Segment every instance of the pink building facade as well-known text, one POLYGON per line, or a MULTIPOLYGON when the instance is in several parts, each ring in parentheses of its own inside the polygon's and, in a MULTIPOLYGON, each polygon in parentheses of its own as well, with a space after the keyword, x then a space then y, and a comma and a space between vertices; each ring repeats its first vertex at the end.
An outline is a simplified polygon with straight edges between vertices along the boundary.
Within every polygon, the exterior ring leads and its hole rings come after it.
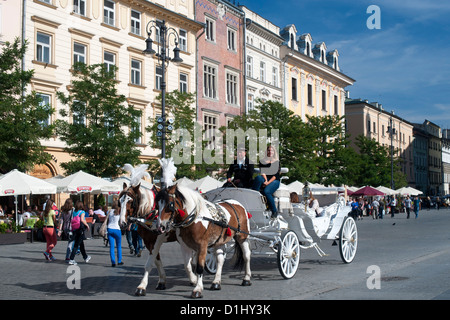
POLYGON ((205 24, 205 29, 197 33, 197 66, 198 70, 197 89, 197 121, 206 129, 217 129, 228 124, 236 115, 242 115, 244 108, 244 92, 243 59, 243 28, 244 16, 242 10, 227 1, 201 0, 195 0, 195 20, 205 24))

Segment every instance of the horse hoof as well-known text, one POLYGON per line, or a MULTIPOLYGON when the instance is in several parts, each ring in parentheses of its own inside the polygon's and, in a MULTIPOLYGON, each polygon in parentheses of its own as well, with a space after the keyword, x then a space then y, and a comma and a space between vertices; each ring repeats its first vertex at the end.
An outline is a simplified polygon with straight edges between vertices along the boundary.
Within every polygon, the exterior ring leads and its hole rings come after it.
POLYGON ((192 292, 191 297, 192 298, 196 299, 201 298, 202 298, 202 296, 201 292, 192 292))
POLYGON ((146 295, 146 291, 145 289, 137 288, 135 292, 135 295, 138 296, 144 296, 146 295))
POLYGON ((157 287, 156 285, 156 290, 164 290, 166 289, 166 285, 163 283, 158 283, 157 287))
POLYGON ((243 280, 242 284, 240 285, 243 286, 251 286, 251 281, 249 280, 243 280))
POLYGON ((210 288, 210 290, 221 290, 221 285, 218 283, 213 283, 210 288))

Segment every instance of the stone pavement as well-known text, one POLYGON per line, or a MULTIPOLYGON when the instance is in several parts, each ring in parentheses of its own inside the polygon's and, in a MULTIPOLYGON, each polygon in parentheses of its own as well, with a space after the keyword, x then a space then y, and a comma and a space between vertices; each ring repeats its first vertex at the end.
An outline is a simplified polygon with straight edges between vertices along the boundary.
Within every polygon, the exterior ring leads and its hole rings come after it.
MULTIPOLYGON (((43 254, 46 244, 42 242, 38 242, 0 246, 0 299, 14 300, 31 299, 104 299, 135 299, 134 292, 142 277, 148 252, 144 252, 140 258, 130 254, 124 235, 122 239, 123 257, 124 265, 113 268, 110 261, 109 248, 104 246, 103 239, 97 238, 85 240, 86 251, 92 258, 88 264, 84 262, 81 255, 77 255, 75 259, 78 263, 77 268, 68 265, 65 261, 65 253, 68 241, 58 241, 53 253, 57 260, 52 262, 46 261, 43 254), (79 289, 76 288, 79 283, 79 289)), ((165 270, 171 282, 186 282, 181 254, 177 243, 163 244, 163 261, 166 266, 165 270)), ((152 270, 148 288, 155 293, 156 278, 157 270, 152 270)), ((151 293, 144 298, 155 298, 151 293)))

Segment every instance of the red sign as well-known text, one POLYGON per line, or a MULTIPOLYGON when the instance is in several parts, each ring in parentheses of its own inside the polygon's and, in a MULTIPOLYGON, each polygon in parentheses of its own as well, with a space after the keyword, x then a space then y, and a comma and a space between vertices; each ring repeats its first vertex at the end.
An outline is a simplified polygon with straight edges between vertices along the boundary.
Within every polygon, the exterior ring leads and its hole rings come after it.
POLYGON ((15 190, 13 189, 6 189, 5 191, 4 189, 4 194, 14 194, 15 190))
POLYGON ((92 189, 92 187, 88 186, 79 186, 78 188, 77 186, 77 191, 80 192, 90 192, 92 189))

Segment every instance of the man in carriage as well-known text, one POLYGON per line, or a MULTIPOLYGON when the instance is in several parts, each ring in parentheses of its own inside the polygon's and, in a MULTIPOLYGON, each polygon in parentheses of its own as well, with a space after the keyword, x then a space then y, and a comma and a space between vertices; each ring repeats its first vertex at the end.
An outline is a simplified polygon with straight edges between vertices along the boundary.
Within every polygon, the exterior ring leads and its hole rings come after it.
POLYGON ((247 188, 251 188, 252 184, 252 179, 254 171, 254 165, 249 159, 246 155, 246 150, 244 145, 238 145, 237 152, 237 156, 233 163, 229 167, 227 174, 227 181, 222 187, 232 187, 247 188), (232 179, 233 175, 235 177, 232 179))

